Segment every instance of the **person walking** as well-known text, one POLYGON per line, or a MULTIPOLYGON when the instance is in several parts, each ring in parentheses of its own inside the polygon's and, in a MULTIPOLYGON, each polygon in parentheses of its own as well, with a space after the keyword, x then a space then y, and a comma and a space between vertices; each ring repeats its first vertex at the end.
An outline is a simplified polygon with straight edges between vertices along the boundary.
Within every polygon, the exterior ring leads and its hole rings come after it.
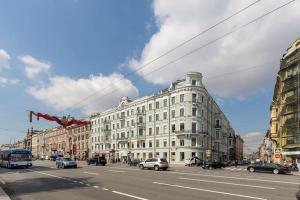
POLYGON ((235 163, 235 167, 236 169, 238 165, 238 161, 236 159, 235 163))

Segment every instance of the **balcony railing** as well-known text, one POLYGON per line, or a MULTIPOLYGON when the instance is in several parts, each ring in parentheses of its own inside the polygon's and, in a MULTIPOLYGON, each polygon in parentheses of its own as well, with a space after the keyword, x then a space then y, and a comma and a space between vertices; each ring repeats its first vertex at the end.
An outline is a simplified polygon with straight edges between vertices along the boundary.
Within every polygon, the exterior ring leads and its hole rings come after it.
POLYGON ((296 87, 296 81, 293 81, 285 83, 283 87, 282 92, 284 92, 284 93, 295 89, 296 87))
POLYGON ((146 110, 137 110, 137 115, 145 115, 146 114, 146 110))
POLYGON ((221 125, 217 124, 214 126, 216 129, 220 129, 221 127, 221 125))
POLYGON ((116 139, 118 141, 123 142, 121 141, 126 141, 126 142, 130 139, 127 137, 120 137, 116 139))

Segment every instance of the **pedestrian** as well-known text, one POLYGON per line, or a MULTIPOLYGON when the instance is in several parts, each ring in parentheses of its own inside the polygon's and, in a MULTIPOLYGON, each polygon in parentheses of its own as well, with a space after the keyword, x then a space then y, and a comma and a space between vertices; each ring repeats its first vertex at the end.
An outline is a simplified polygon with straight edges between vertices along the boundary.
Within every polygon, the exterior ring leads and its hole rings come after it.
POLYGON ((237 168, 238 162, 236 159, 235 164, 235 168, 237 168))

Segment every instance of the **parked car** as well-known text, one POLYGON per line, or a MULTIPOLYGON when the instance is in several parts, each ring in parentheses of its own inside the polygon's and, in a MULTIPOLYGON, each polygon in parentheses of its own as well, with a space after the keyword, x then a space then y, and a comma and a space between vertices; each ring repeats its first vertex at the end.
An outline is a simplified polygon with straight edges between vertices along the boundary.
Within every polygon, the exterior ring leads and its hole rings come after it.
POLYGON ((283 166, 278 164, 270 163, 257 163, 253 164, 250 164, 247 168, 248 171, 251 172, 271 172, 275 174, 284 173, 284 174, 292 172, 291 171, 291 169, 287 166, 283 166))
POLYGON ((159 169, 165 170, 170 167, 169 166, 169 165, 166 159, 164 158, 150 158, 152 159, 148 159, 144 161, 143 161, 140 163, 139 164, 140 169, 145 169, 145 168, 149 169, 153 169, 157 171, 161 170, 159 169))
POLYGON ((202 166, 203 169, 212 169, 221 168, 225 168, 225 164, 221 162, 217 161, 205 161, 202 166))
POLYGON ((77 162, 71 158, 68 157, 65 157, 57 159, 56 164, 57 168, 65 168, 70 167, 77 168, 77 162))
POLYGON ((94 156, 96 157, 88 158, 86 161, 88 165, 93 164, 97 165, 96 166, 100 165, 105 166, 107 163, 106 158, 103 156, 94 156))
POLYGON ((132 166, 138 166, 140 164, 141 160, 139 159, 135 159, 133 160, 128 162, 129 165, 132 166))
POLYGON ((57 158, 62 157, 64 156, 62 155, 52 155, 48 158, 52 161, 56 161, 57 158))
POLYGON ((203 164, 203 160, 199 159, 201 158, 195 157, 191 157, 193 158, 189 158, 184 161, 186 167, 187 166, 193 166, 194 165, 199 166, 203 164))

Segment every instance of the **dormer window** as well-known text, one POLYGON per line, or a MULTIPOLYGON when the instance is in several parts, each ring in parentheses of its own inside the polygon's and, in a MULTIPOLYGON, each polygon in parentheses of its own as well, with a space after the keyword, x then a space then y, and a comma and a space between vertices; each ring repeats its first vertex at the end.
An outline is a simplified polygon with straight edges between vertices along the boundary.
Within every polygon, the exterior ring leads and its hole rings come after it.
POLYGON ((197 81, 196 80, 192 80, 192 85, 195 86, 197 81))

